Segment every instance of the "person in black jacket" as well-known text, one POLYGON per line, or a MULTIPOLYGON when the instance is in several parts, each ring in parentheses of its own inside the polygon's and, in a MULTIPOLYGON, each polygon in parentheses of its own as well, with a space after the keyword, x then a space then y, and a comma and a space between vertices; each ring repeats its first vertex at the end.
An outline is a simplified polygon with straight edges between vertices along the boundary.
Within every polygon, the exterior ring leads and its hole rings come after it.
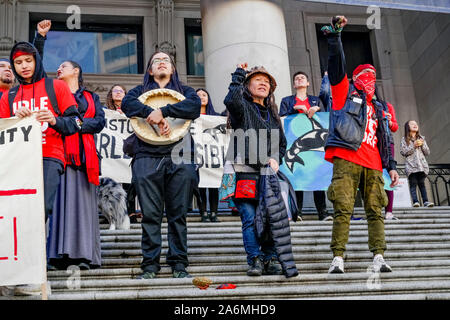
MULTIPOLYGON (((310 84, 308 76, 305 72, 299 71, 293 75, 294 88, 296 89, 296 94, 289 96, 283 98, 281 102, 279 116, 286 116, 292 114, 305 113, 310 118, 317 112, 321 112, 326 111, 323 106, 321 99, 318 97, 307 94, 307 90, 310 84)), ((326 200, 325 191, 321 190, 313 191, 314 201, 318 214, 319 220, 332 220, 332 215, 327 212, 326 205, 326 200)), ((302 215, 301 211, 303 206, 303 191, 296 191, 297 204, 299 209, 298 216, 302 215)))
POLYGON ((348 20, 342 16, 337 16, 332 19, 332 25, 321 28, 327 37, 328 45, 328 72, 332 90, 332 108, 330 116, 329 134, 325 146, 325 160, 333 162, 333 177, 327 192, 328 198, 333 203, 334 213, 332 237, 330 246, 334 256, 328 273, 344 273, 343 257, 348 240, 350 220, 353 212, 356 192, 359 187, 363 196, 365 212, 367 216, 369 249, 373 254, 373 271, 378 272, 388 272, 392 271, 391 267, 386 263, 383 256, 386 249, 384 226, 384 220, 381 212, 388 202, 384 189, 382 170, 386 168, 392 180, 391 187, 397 185, 399 178, 396 168, 396 163, 390 150, 387 120, 383 115, 383 107, 375 96, 376 69, 370 64, 359 65, 353 72, 351 83, 347 77, 344 51, 341 40, 341 32, 348 20))
MULTIPOLYGON (((142 243, 143 261, 141 265, 143 272, 138 278, 143 279, 155 278, 160 269, 161 239, 161 223, 165 206, 168 225, 168 249, 166 261, 171 267, 175 278, 191 277, 185 269, 188 265, 187 246, 187 232, 186 217, 189 205, 192 198, 192 185, 198 184, 194 166, 190 163, 175 164, 171 156, 172 151, 178 144, 193 138, 189 137, 168 145, 151 145, 137 138, 136 152, 132 161, 132 182, 135 186, 138 198, 143 215, 142 224, 142 243)), ((170 127, 166 117, 170 117, 194 120, 200 116, 200 99, 193 88, 184 85, 180 83, 173 59, 167 54, 163 52, 155 52, 150 58, 146 69, 143 84, 131 89, 122 100, 122 109, 127 117, 137 117, 144 118, 150 124, 158 125, 162 135, 170 134, 170 127), (169 104, 159 109, 153 109, 141 103, 137 98, 145 92, 157 88, 165 88, 175 90, 184 95, 186 99, 174 104, 169 104)))
MULTIPOLYGON (((232 81, 229 87, 229 91, 223 102, 229 112, 229 122, 235 133, 240 131, 246 134, 252 135, 251 131, 255 132, 257 141, 248 138, 239 149, 239 141, 231 137, 226 160, 232 162, 235 173, 248 173, 257 181, 260 174, 260 169, 268 165, 277 173, 286 149, 286 142, 273 93, 276 87, 276 80, 262 67, 255 67, 247 73, 247 63, 239 64, 232 76, 232 81), (267 154, 261 152, 262 145, 267 146, 267 154), (270 148, 273 144, 277 147, 270 148), (267 135, 263 136, 264 131, 267 135)), ((265 239, 258 239, 255 229, 254 220, 258 203, 256 198, 251 199, 251 195, 257 194, 258 183, 245 183, 246 180, 236 181, 236 186, 234 202, 240 214, 242 222, 243 241, 249 267, 246 275, 253 276, 259 276, 263 274, 283 274, 279 263, 273 239, 269 237, 265 239)))

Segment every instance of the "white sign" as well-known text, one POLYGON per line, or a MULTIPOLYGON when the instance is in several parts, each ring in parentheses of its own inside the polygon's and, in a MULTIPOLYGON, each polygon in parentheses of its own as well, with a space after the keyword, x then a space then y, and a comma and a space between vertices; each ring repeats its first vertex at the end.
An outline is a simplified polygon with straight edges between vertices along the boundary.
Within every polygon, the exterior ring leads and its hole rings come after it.
POLYGON ((200 177, 199 188, 219 188, 222 178, 225 157, 229 142, 229 134, 226 134, 226 125, 227 117, 217 116, 202 115, 192 123, 191 129, 191 133, 195 144, 196 162, 200 166, 199 173, 200 177))
POLYGON ((46 282, 45 222, 43 186, 42 141, 41 124, 31 117, 27 117, 22 119, 12 118, 0 120, 0 250, 0 285, 41 284, 46 282))
POLYGON ((96 143, 96 147, 102 157, 101 164, 101 177, 108 177, 120 183, 131 183, 131 168, 130 166, 131 158, 123 153, 123 140, 129 137, 133 132, 133 130, 129 120, 125 115, 113 110, 105 109, 106 126, 97 136, 96 143))
POLYGON ((394 200, 393 207, 410 207, 412 206, 411 197, 409 189, 408 179, 406 178, 400 178, 399 180, 399 184, 395 187, 394 192, 394 200))

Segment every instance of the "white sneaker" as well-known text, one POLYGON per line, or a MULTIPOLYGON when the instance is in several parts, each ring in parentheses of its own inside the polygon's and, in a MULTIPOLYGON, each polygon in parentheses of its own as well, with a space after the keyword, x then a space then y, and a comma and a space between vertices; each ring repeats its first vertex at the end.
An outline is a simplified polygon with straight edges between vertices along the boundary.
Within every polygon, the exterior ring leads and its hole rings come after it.
MULTIPOLYGON (((41 285, 37 284, 29 284, 27 285, 19 285, 15 287, 15 296, 24 296, 37 295, 41 295, 42 293, 41 289, 41 285)), ((46 282, 47 290, 47 295, 51 295, 51 289, 50 282, 46 282)))
POLYGON ((420 203, 419 202, 415 202, 413 205, 413 207, 420 207, 420 203))
POLYGON ((394 216, 392 212, 386 212, 385 216, 385 220, 398 220, 398 218, 394 216))
POLYGON ((424 203, 424 206, 427 207, 432 207, 435 205, 433 204, 435 203, 429 202, 428 201, 424 203))
POLYGON ((380 254, 376 254, 373 260, 373 268, 374 272, 392 272, 392 268, 386 263, 382 255, 380 254))
POLYGON ((335 256, 330 266, 328 273, 344 273, 344 263, 343 258, 339 256, 335 256))
POLYGON ((0 286, 0 296, 14 296, 15 288, 15 286, 0 286))

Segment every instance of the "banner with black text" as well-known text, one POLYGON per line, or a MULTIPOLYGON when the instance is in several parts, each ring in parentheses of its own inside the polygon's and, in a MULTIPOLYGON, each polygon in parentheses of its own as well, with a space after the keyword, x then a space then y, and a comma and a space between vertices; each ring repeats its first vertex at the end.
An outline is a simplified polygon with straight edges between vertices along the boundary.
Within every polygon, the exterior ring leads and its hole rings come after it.
POLYGON ((101 177, 108 177, 120 183, 131 183, 131 168, 130 166, 131 158, 124 154, 122 149, 123 145, 123 140, 129 137, 133 132, 133 130, 129 120, 125 115, 117 111, 105 109, 106 127, 97 135, 96 142, 96 147, 102 157, 101 166, 101 177))
POLYGON ((46 241, 45 226, 42 149, 42 140, 41 125, 34 117, 19 118, 0 119, 0 227, 0 285, 41 284, 46 283, 46 258, 45 245, 46 241))

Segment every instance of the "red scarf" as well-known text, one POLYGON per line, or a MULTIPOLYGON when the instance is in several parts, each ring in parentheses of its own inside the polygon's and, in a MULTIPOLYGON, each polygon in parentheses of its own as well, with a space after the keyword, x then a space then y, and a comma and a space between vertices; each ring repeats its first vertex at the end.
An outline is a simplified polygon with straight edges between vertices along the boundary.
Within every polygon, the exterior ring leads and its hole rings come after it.
POLYGON ((362 89, 366 94, 366 101, 372 101, 373 96, 375 91, 375 85, 376 79, 375 75, 371 72, 365 72, 357 77, 354 82, 355 86, 359 89, 361 90, 362 89))
MULTIPOLYGON (((99 162, 94 141, 93 134, 82 134, 81 136, 83 143, 86 160, 86 169, 89 183, 96 185, 99 185, 99 162)), ((76 133, 65 137, 65 155, 67 164, 72 164, 77 166, 81 165, 79 148, 79 133, 76 133)), ((84 118, 93 118, 95 115, 95 105, 91 94, 84 90, 83 94, 87 101, 88 105, 84 118)))

